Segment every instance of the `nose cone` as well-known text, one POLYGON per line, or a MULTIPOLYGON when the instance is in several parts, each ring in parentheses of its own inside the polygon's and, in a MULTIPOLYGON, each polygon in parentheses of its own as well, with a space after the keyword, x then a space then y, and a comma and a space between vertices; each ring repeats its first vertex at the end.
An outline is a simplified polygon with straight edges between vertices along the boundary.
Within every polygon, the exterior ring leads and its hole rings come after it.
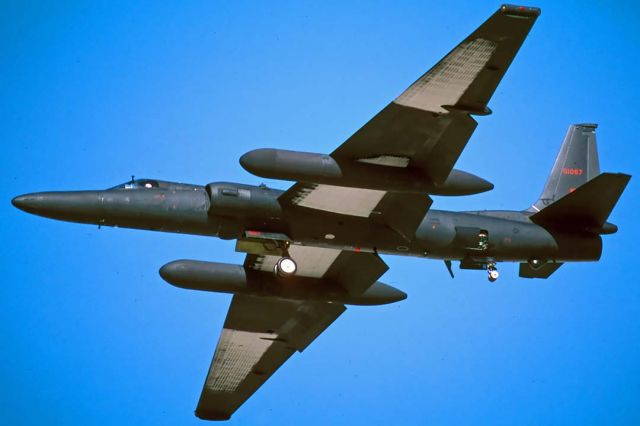
POLYGON ((12 204, 17 208, 24 211, 28 211, 30 200, 31 199, 29 195, 22 195, 16 197, 11 200, 12 204))
POLYGON ((36 214, 40 214, 41 211, 45 211, 51 207, 52 201, 53 196, 48 195, 51 193, 32 193, 18 196, 12 199, 12 204, 19 209, 29 213, 36 214))
POLYGON ((166 264, 160 268, 159 273, 162 278, 169 283, 173 285, 177 285, 180 280, 182 273, 184 270, 184 261, 173 261, 166 264))
POLYGON ((270 173, 276 165, 276 150, 272 149, 257 149, 248 152, 241 156, 239 160, 242 167, 249 172, 257 176, 268 177, 270 173))
POLYGON ((70 192, 44 192, 27 194, 18 196, 12 199, 12 204, 19 209, 32 214, 62 220, 94 223, 101 210, 101 203, 99 199, 97 191, 74 191, 70 192))

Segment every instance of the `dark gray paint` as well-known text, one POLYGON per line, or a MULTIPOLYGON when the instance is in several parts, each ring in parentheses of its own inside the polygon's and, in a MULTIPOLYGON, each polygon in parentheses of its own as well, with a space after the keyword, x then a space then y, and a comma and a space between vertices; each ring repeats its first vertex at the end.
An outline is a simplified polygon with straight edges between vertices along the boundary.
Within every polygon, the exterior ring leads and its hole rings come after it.
MULTIPOLYGON (((244 155, 240 163, 257 175, 297 181, 287 192, 264 187, 218 181, 204 186, 149 180, 133 181, 106 191, 43 192, 16 197, 12 201, 17 208, 37 215, 74 222, 240 239, 246 245, 247 230, 284 236, 277 251, 285 254, 289 243, 342 250, 320 278, 282 277, 252 268, 259 254, 249 254, 244 266, 185 260, 171 262, 160 269, 161 276, 174 285, 192 289, 234 293, 222 335, 196 410, 197 417, 214 420, 228 419, 295 351, 302 351, 346 309, 344 304, 380 304, 403 300, 406 294, 376 281, 388 269, 377 253, 407 255, 443 260, 451 273, 451 260, 459 260, 461 269, 493 269, 497 261, 521 262, 520 276, 546 278, 564 262, 598 260, 602 251, 601 234, 614 233, 618 227, 605 222, 631 177, 623 174, 599 174, 594 125, 584 124, 571 127, 540 199, 527 211, 448 212, 430 209, 431 200, 426 194, 459 195, 491 190, 490 182, 452 168, 478 125, 471 115, 489 115, 488 102, 541 11, 535 8, 504 5, 455 49, 477 48, 487 55, 480 70, 463 69, 470 81, 451 71, 463 88, 446 86, 448 77, 437 83, 454 105, 424 103, 428 92, 410 91, 389 104, 330 155, 259 149, 244 155), (297 206, 291 199, 306 184, 324 184, 388 191, 368 217, 349 216, 297 206), (230 349, 243 362, 244 344, 252 335, 265 350, 250 367, 234 371, 240 380, 231 388, 211 386, 208 379, 224 372, 225 354, 230 349), (367 164, 360 161, 378 157, 403 157, 409 161, 405 168, 367 164)), ((435 76, 451 65, 447 56, 433 68, 435 76)), ((272 237, 262 245, 275 243, 272 237)))
POLYGON ((351 250, 360 249, 379 252, 432 258, 461 260, 468 257, 506 261, 527 261, 531 257, 559 261, 596 260, 600 257, 601 245, 600 235, 587 227, 568 231, 542 226, 532 222, 528 212, 450 212, 431 209, 422 220, 409 244, 403 236, 385 224, 358 217, 347 216, 291 206, 284 207, 278 203, 279 191, 265 188, 233 183, 209 184, 212 193, 202 187, 186 190, 164 189, 147 189, 36 193, 17 197, 12 201, 15 206, 31 213, 60 220, 100 225, 236 238, 241 238, 244 230, 256 230, 283 233, 298 243, 351 250), (489 232, 489 248, 481 253, 468 249, 468 238, 456 238, 462 228, 485 230, 489 232), (326 234, 336 235, 333 240, 324 239, 326 234), (222 192, 222 188, 228 189, 227 196, 222 192))
POLYGON ((530 211, 537 212, 600 174, 595 131, 598 124, 577 124, 569 127, 560 150, 539 200, 533 205, 530 211))
POLYGON ((436 183, 420 169, 412 168, 384 166, 353 161, 338 162, 329 155, 274 149, 257 149, 244 154, 240 159, 240 164, 250 173, 267 178, 381 190, 450 196, 469 195, 493 190, 493 184, 473 174, 453 169, 443 182, 436 183))
POLYGON ((160 274, 167 282, 182 288, 206 291, 297 300, 310 300, 358 305, 379 305, 397 302, 408 297, 405 293, 388 285, 378 282, 372 285, 368 282, 364 292, 351 295, 338 279, 325 280, 301 277, 292 277, 286 280, 279 279, 274 273, 248 270, 242 266, 211 262, 206 262, 191 260, 177 260, 164 265, 160 270, 160 274))

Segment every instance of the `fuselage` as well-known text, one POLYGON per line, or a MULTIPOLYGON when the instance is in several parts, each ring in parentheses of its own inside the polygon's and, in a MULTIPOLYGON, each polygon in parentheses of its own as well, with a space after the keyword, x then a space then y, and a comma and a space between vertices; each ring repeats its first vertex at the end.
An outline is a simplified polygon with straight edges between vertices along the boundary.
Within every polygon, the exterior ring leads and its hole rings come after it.
POLYGON ((599 259, 602 249, 601 236, 590 233, 565 233, 547 229, 529 221, 529 213, 518 211, 490 211, 454 212, 431 209, 424 218, 412 238, 405 238, 384 223, 366 218, 326 213, 304 208, 283 208, 278 201, 282 191, 265 187, 223 182, 210 184, 205 186, 147 180, 140 184, 123 185, 107 190, 95 191, 46 192, 23 195, 12 200, 16 206, 31 213, 59 220, 108 226, 212 236, 227 239, 241 239, 248 230, 284 234, 295 244, 337 248, 356 251, 365 251, 482 263, 488 259, 499 261, 524 261, 539 259, 561 262, 566 261, 589 261, 599 259))

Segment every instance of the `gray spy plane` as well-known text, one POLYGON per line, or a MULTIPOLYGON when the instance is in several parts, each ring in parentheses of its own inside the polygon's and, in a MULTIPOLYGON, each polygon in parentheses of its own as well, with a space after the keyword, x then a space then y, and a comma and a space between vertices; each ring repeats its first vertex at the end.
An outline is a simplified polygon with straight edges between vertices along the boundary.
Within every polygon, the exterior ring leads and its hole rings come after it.
POLYGON ((247 254, 243 266, 192 260, 177 260, 160 267, 160 276, 177 287, 234 294, 196 410, 198 418, 223 421, 231 416, 295 351, 302 351, 346 309, 344 304, 371 305, 393 303, 407 298, 404 292, 377 281, 388 268, 379 253, 442 259, 453 278, 452 261, 459 261, 462 269, 486 270, 492 283, 499 275, 495 265, 500 261, 520 262, 519 276, 527 278, 547 278, 565 262, 599 260, 602 250, 601 235, 617 232, 617 226, 606 221, 631 177, 621 173, 600 173, 595 137, 596 124, 578 124, 570 126, 540 198, 525 211, 481 211, 455 212, 432 210, 430 194, 456 196, 486 192, 494 186, 481 178, 453 168, 478 123, 471 116, 492 113, 486 105, 540 13, 538 8, 503 5, 483 24, 330 155, 262 148, 244 154, 239 161, 247 171, 262 177, 296 181, 287 191, 222 181, 203 186, 150 179, 136 179, 107 190, 35 193, 15 197, 12 204, 27 212, 64 221, 211 236, 237 240, 236 250, 247 254))

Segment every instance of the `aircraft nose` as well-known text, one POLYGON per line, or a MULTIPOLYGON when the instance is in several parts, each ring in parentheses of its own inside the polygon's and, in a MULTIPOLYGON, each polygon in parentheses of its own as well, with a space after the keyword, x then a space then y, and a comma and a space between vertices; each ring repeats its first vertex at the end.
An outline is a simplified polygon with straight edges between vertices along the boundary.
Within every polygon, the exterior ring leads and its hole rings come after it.
POLYGON ((14 198, 11 201, 14 206, 19 209, 28 212, 33 212, 37 208, 38 200, 35 196, 37 194, 24 194, 26 195, 21 195, 14 198))
POLYGON ((273 168, 277 166, 277 151, 273 149, 264 148, 250 151, 241 156, 239 160, 242 167, 249 172, 256 175, 261 176, 265 174, 268 174, 273 171, 273 168))
POLYGON ((67 192, 42 192, 26 194, 18 196, 12 199, 12 203, 15 207, 28 213, 56 219, 74 221, 84 221, 93 217, 100 212, 101 206, 97 191, 69 191, 67 192))

